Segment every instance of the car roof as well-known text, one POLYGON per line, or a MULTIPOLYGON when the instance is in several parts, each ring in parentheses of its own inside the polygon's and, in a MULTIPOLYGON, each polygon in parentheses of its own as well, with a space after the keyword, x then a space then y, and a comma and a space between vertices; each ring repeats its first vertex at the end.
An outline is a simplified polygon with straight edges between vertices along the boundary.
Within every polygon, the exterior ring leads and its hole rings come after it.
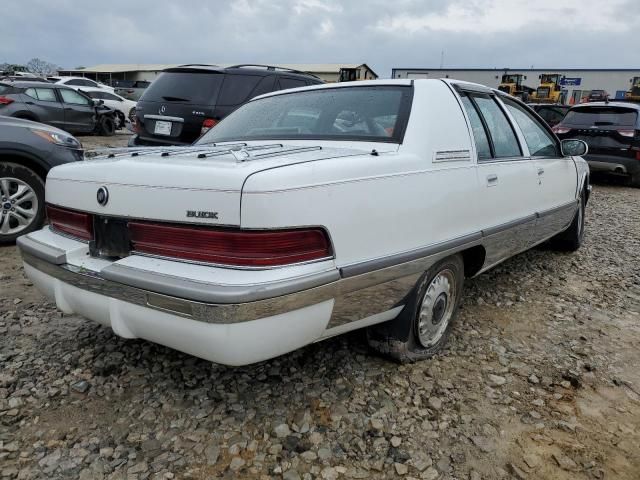
POLYGON ((42 88, 50 88, 74 90, 73 88, 64 85, 52 83, 45 82, 23 81, 13 81, 11 82, 7 82, 6 84, 21 88, 37 87, 42 88))
POLYGON ((263 76, 272 75, 282 75, 298 77, 308 79, 313 79, 322 82, 320 78, 310 73, 287 69, 266 65, 259 65, 243 64, 224 67, 208 64, 187 64, 162 70, 166 72, 183 72, 196 71, 216 73, 246 74, 263 76))
POLYGON ((575 105, 571 110, 588 107, 614 107, 634 109, 640 111, 640 104, 629 102, 589 102, 584 104, 575 105))

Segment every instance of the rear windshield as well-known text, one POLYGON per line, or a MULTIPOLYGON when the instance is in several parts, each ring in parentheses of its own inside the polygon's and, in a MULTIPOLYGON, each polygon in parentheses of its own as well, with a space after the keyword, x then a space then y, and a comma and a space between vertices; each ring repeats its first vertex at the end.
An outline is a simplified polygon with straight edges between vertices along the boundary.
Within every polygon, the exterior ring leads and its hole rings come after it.
POLYGON ((332 88, 295 92, 258 99, 246 104, 231 114, 199 140, 197 144, 231 141, 255 140, 310 139, 364 141, 401 143, 411 104, 412 90, 411 86, 379 86, 377 87, 360 87, 332 88))
POLYGON ((569 111, 563 122, 564 124, 577 125, 600 126, 614 125, 615 126, 636 126, 637 114, 636 110, 619 107, 579 107, 569 111))
POLYGON ((210 105, 215 104, 224 76, 224 74, 205 72, 162 72, 145 91, 142 99, 143 101, 164 102, 171 102, 187 104, 210 105))
POLYGON ((0 95, 2 94, 6 94, 17 93, 17 89, 14 87, 13 86, 0 83, 0 95))

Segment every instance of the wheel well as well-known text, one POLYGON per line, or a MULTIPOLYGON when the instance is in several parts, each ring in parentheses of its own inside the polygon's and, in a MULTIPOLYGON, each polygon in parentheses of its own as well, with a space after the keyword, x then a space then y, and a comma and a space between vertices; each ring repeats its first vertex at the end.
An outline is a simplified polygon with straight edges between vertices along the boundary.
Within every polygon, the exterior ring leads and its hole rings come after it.
POLYGON ((20 112, 12 116, 15 118, 17 118, 34 121, 38 121, 38 119, 34 114, 27 112, 20 112))
POLYGON ((12 154, 4 153, 0 153, 0 162, 5 162, 16 163, 24 166, 34 171, 44 182, 47 176, 48 170, 44 168, 35 160, 29 157, 24 155, 11 153, 12 154))
POLYGON ((465 250, 460 252, 463 258, 464 264, 464 272, 466 278, 472 277, 479 272, 484 264, 486 256, 486 252, 483 246, 479 245, 465 250))

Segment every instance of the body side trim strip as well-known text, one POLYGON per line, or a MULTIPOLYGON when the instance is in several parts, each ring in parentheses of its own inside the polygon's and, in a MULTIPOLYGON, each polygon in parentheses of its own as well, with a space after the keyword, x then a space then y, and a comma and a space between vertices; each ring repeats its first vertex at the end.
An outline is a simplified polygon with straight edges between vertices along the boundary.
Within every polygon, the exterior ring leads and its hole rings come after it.
POLYGON ((482 232, 477 232, 454 239, 414 250, 354 264, 341 267, 340 271, 343 278, 347 278, 394 266, 433 255, 465 245, 476 241, 482 239, 482 232))
POLYGON ((487 237, 516 227, 536 220, 537 214, 534 213, 525 217, 504 223, 504 224, 499 225, 482 230, 482 236, 487 237))
POLYGON ((554 208, 542 211, 537 213, 537 218, 541 218, 558 213, 564 210, 571 208, 575 208, 577 205, 577 200, 572 200, 572 201, 554 208))

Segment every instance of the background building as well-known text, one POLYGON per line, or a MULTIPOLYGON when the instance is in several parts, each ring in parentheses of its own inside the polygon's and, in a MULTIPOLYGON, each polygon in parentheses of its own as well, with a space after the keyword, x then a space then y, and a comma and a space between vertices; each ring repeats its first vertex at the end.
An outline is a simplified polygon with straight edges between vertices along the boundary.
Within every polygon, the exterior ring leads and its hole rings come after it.
POLYGON ((529 87, 536 88, 539 83, 539 76, 544 73, 559 73, 563 78, 560 82, 565 93, 566 103, 574 104, 587 97, 592 90, 605 90, 609 94, 611 99, 618 98, 624 98, 624 93, 630 89, 633 77, 640 76, 640 69, 513 69, 509 68, 499 69, 464 68, 458 69, 429 68, 393 68, 392 73, 392 78, 450 78, 482 84, 496 89, 500 83, 503 74, 507 73, 514 74, 519 73, 525 76, 523 84, 529 87))
MULTIPOLYGON (((182 64, 103 64, 95 66, 60 70, 58 75, 83 76, 105 83, 109 83, 115 80, 137 80, 152 81, 164 69, 178 66, 182 64)), ((326 82, 333 82, 353 80, 362 80, 377 79, 378 75, 366 64, 272 64, 277 67, 288 68, 314 74, 326 82)), ((215 64, 224 67, 232 64, 215 64)))

